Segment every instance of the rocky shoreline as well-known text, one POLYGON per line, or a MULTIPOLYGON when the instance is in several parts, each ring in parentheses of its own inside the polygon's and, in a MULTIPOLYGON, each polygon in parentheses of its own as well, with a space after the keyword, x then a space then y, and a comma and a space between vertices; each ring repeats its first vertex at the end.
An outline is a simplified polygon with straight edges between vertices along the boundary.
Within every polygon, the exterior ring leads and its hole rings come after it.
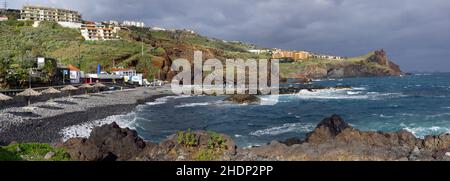
MULTIPOLYGON (((60 132, 64 128, 105 118, 109 116, 118 115, 130 112, 135 109, 137 105, 153 101, 158 98, 173 95, 168 87, 153 90, 146 88, 140 88, 121 91, 116 91, 69 97, 64 97, 42 102, 37 102, 27 107, 11 107, 0 110, 0 145, 6 145, 12 142, 38 142, 47 143, 60 142, 63 137, 60 132)), ((280 94, 295 94, 302 90, 307 90, 312 91, 324 89, 344 89, 351 88, 346 86, 330 87, 321 86, 310 84, 301 84, 294 87, 284 87, 280 88, 280 94)), ((239 104, 250 103, 259 103, 259 97, 246 95, 236 95, 237 97, 230 96, 228 101, 234 102, 239 104)))
POLYGON ((153 90, 146 88, 133 89, 133 90, 110 92, 99 94, 77 96, 70 98, 61 98, 46 102, 35 103, 29 107, 17 107, 0 110, 0 145, 6 145, 13 141, 18 142, 35 142, 48 143, 61 142, 62 136, 60 132, 63 128, 105 118, 109 116, 122 114, 130 112, 135 109, 137 105, 153 101, 158 98, 173 95, 165 88, 153 90))
POLYGON ((415 138, 411 132, 401 131, 390 133, 360 131, 351 127, 336 114, 321 121, 314 131, 310 132, 305 140, 293 139, 285 141, 274 141, 264 146, 248 148, 238 148, 231 137, 223 134, 201 131, 189 131, 179 132, 158 143, 148 142, 139 137, 136 131, 125 128, 121 128, 115 123, 98 127, 93 130, 89 138, 73 138, 57 146, 67 149, 72 159, 84 161, 122 161, 126 160, 141 161, 175 161, 198 160, 245 161, 352 161, 360 160, 377 161, 429 161, 450 160, 450 134, 445 134, 438 136, 428 136, 423 139, 415 138))

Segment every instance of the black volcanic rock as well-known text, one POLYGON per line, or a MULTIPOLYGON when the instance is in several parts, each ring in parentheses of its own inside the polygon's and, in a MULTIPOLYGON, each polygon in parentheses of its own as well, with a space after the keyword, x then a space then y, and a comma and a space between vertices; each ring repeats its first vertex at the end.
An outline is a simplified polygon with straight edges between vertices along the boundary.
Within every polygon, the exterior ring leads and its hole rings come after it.
POLYGON ((337 115, 333 115, 332 117, 326 118, 320 122, 313 132, 309 133, 307 136, 306 142, 321 142, 321 141, 333 138, 343 131, 345 129, 350 128, 352 127, 347 124, 349 123, 344 122, 341 117, 337 115))
POLYGON ((72 159, 78 160, 93 161, 100 161, 123 160, 132 160, 139 156, 140 153, 145 149, 147 145, 151 146, 151 144, 147 143, 138 136, 136 131, 126 128, 124 129, 119 127, 116 123, 113 123, 108 125, 104 125, 100 127, 94 128, 89 138, 85 139, 74 138, 67 141, 64 145, 67 149, 72 159))
POLYGON ((438 136, 427 136, 423 139, 418 139, 411 133, 405 130, 388 133, 368 131, 361 131, 353 128, 337 114, 322 120, 314 130, 308 134, 305 140, 294 138, 281 142, 273 141, 266 145, 252 148, 237 148, 231 137, 221 134, 203 131, 186 132, 196 140, 190 146, 179 141, 186 139, 186 134, 180 138, 179 133, 170 136, 158 144, 144 141, 138 137, 135 131, 119 128, 115 123, 95 128, 88 139, 77 138, 68 140, 63 146, 67 149, 73 160, 100 161, 131 160, 150 161, 223 160, 251 161, 274 160, 298 161, 303 160, 382 160, 450 160, 450 134, 445 134, 438 136), (216 147, 211 140, 221 140, 222 146, 216 147))
POLYGON ((245 94, 243 95, 232 95, 226 98, 224 101, 228 101, 239 104, 255 104, 260 103, 261 99, 254 95, 245 94))

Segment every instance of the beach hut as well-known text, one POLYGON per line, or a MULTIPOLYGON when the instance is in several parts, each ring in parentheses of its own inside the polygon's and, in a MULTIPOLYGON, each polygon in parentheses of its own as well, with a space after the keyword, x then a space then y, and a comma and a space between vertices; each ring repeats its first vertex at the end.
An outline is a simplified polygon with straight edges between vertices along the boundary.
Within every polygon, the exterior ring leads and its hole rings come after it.
POLYGON ((18 94, 16 95, 18 96, 22 96, 26 98, 28 103, 28 106, 32 105, 31 104, 31 97, 34 97, 42 95, 42 94, 38 92, 33 90, 34 89, 29 88, 18 94))
MULTIPOLYGON (((58 94, 62 92, 52 87, 49 88, 41 92, 43 94, 58 94)), ((50 100, 50 101, 54 99, 53 98, 51 95, 50 100)))
POLYGON ((68 85, 66 86, 60 90, 63 91, 68 91, 69 93, 69 99, 71 96, 72 91, 78 90, 79 89, 71 85, 68 85))
POLYGON ((105 87, 107 86, 101 83, 96 83, 93 87, 97 89, 98 91, 99 93, 100 91, 100 89, 105 87))
POLYGON ((12 98, 1 93, 0 94, 0 102, 11 100, 12 98))
POLYGON ((90 89, 94 87, 89 84, 86 83, 82 85, 78 88, 81 88, 85 90, 85 94, 87 95, 88 93, 88 89, 90 89))

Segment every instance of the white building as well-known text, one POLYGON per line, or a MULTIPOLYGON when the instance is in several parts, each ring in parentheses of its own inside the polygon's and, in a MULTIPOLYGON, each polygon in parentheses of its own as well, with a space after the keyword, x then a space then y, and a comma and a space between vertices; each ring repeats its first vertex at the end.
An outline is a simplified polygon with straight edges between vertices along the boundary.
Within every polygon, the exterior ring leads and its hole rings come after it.
POLYGON ((99 23, 87 22, 89 23, 83 24, 81 26, 81 34, 85 39, 86 40, 96 41, 101 40, 117 40, 121 37, 118 36, 118 31, 121 29, 118 27, 107 27, 106 25, 99 23))
POLYGON ((145 27, 145 23, 144 22, 132 21, 123 21, 122 26, 128 26, 141 27, 145 27))
POLYGON ((252 50, 248 50, 248 52, 256 54, 268 53, 269 51, 270 50, 258 49, 250 49, 252 50))
POLYGON ((81 15, 79 12, 65 9, 46 7, 24 5, 20 13, 21 20, 41 21, 70 22, 81 22, 81 15))
POLYGON ((73 22, 58 22, 59 25, 66 28, 79 29, 81 28, 82 24, 83 23, 73 22))
POLYGON ((0 21, 7 21, 8 19, 8 17, 6 16, 0 16, 0 21))
POLYGON ((121 24, 119 22, 114 20, 112 20, 105 22, 105 23, 116 26, 119 26, 121 24))

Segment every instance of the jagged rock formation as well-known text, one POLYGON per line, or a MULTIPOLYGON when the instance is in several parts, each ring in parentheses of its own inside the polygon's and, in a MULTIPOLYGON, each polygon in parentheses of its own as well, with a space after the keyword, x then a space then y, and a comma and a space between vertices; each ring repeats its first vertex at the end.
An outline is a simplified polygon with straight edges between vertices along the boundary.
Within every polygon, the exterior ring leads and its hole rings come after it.
POLYGON ((127 160, 134 160, 144 150, 155 146, 154 144, 144 141, 138 136, 136 131, 127 128, 125 129, 120 128, 116 123, 104 125, 93 130, 89 138, 76 139, 76 138, 70 139, 64 143, 64 147, 66 147, 72 159, 76 160, 91 161, 104 161, 127 160))
POLYGON ((249 161, 254 160, 334 160, 397 160, 402 161, 433 160, 450 160, 450 134, 445 134, 438 136, 428 136, 423 139, 418 139, 410 132, 402 131, 387 133, 358 130, 352 127, 336 114, 321 121, 313 132, 308 134, 305 140, 293 138, 282 142, 274 141, 264 146, 249 148, 237 148, 233 140, 226 135, 202 131, 189 132, 181 132, 171 136, 157 144, 144 141, 138 137, 135 131, 119 128, 115 123, 95 128, 88 139, 75 138, 67 141, 63 145, 74 160, 98 161, 103 160, 139 160, 143 161, 154 160, 241 160, 249 161))
POLYGON ((269 160, 450 160, 446 154, 450 149, 450 135, 446 134, 439 136, 429 136, 424 139, 417 139, 412 133, 405 131, 400 131, 392 133, 372 132, 364 132, 353 128, 346 123, 338 115, 333 115, 332 117, 324 119, 316 128, 313 132, 309 133, 304 141, 298 141, 295 143, 286 144, 276 141, 274 141, 265 146, 242 150, 240 159, 269 160))
POLYGON ((180 133, 170 136, 159 144, 145 141, 137 135, 136 131, 125 128, 121 128, 115 123, 94 128, 89 138, 72 138, 65 142, 62 147, 66 148, 72 159, 82 161, 119 161, 130 160, 139 161, 162 160, 217 160, 230 160, 233 155, 236 155, 236 146, 234 142, 229 136, 225 135, 202 131, 188 132, 180 133))
POLYGON ((400 69, 400 67, 392 61, 388 59, 387 53, 383 50, 378 50, 373 53, 366 58, 361 57, 361 59, 356 61, 354 60, 349 61, 347 60, 331 62, 325 62, 322 64, 317 63, 312 63, 308 64, 303 67, 298 67, 297 74, 305 75, 310 78, 331 78, 354 77, 384 76, 396 76, 404 74, 400 69))

